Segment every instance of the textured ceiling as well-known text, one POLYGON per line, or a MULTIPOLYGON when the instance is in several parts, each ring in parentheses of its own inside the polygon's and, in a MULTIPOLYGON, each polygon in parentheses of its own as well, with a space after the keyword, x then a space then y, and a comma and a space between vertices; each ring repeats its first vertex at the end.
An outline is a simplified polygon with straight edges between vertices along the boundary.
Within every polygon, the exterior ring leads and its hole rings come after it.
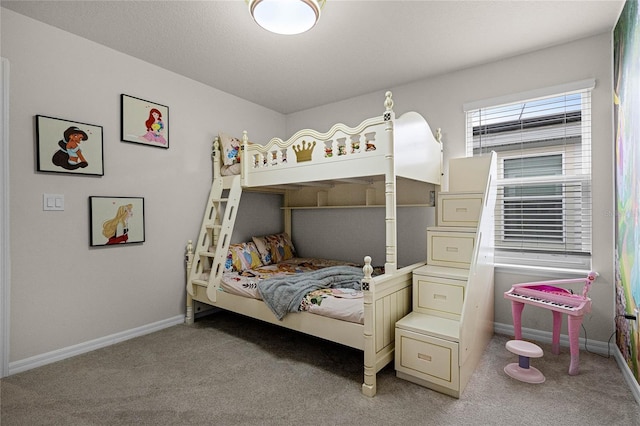
POLYGON ((268 33, 253 22, 243 0, 211 1, 2 1, 3 7, 44 22, 279 112, 290 113, 411 82, 432 76, 611 31, 624 4, 624 0, 579 1, 516 1, 354 1, 328 0, 318 24, 309 32, 294 36, 285 36, 268 33))

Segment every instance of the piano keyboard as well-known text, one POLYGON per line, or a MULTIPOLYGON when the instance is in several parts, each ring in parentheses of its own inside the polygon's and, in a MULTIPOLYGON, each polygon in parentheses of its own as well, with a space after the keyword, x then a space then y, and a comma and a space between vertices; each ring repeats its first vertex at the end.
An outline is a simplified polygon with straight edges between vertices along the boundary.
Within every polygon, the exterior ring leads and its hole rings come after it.
POLYGON ((552 300, 548 297, 544 298, 539 296, 528 295, 515 293, 513 288, 504 294, 505 298, 528 304, 535 305, 540 307, 565 313, 572 315, 580 315, 590 308, 591 303, 590 299, 583 299, 580 301, 574 298, 566 298, 572 300, 552 300))

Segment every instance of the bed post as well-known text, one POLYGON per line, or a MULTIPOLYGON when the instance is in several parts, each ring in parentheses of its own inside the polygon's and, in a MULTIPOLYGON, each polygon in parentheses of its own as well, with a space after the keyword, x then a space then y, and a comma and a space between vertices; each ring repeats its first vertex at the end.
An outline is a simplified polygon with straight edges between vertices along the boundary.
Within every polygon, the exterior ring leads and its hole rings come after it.
POLYGON ((248 144, 249 144, 247 131, 246 130, 242 132, 242 143, 240 149, 240 169, 241 183, 243 187, 245 184, 245 180, 249 172, 249 163, 247 157, 248 144))
POLYGON ((364 276, 361 284, 364 300, 364 382, 362 385, 362 393, 367 396, 372 397, 376 395, 376 365, 375 330, 375 317, 373 292, 371 285, 373 268, 371 265, 371 257, 367 255, 364 259, 364 265, 363 270, 364 276))
POLYGON ((191 293, 189 290, 190 284, 189 279, 193 261, 194 251, 193 247, 192 240, 189 240, 186 249, 186 254, 185 258, 186 268, 187 288, 186 295, 186 305, 185 324, 191 325, 194 321, 193 306, 193 301, 191 293))
POLYGON ((397 229, 396 186, 395 163, 394 155, 395 151, 394 145, 393 130, 395 115, 393 108, 392 92, 388 91, 385 95, 385 112, 383 116, 386 125, 385 130, 387 139, 390 146, 389 152, 392 154, 386 156, 385 160, 387 165, 385 173, 385 199, 386 213, 385 217, 386 233, 386 248, 385 273, 395 273, 397 266, 397 229))
POLYGON ((214 139, 212 146, 212 150, 211 157, 212 155, 213 175, 213 179, 217 179, 221 177, 221 172, 220 167, 221 169, 220 152, 220 140, 218 135, 214 139))
POLYGON ((290 208, 290 202, 289 191, 285 189, 283 196, 283 205, 284 209, 283 210, 284 230, 292 239, 292 212, 290 208))

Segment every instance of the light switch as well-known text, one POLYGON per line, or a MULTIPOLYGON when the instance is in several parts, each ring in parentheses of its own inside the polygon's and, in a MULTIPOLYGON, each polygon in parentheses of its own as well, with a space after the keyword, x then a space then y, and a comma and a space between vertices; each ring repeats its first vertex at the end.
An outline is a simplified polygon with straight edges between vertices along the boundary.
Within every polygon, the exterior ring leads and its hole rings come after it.
POLYGON ((64 211, 64 194, 43 194, 43 211, 64 211))

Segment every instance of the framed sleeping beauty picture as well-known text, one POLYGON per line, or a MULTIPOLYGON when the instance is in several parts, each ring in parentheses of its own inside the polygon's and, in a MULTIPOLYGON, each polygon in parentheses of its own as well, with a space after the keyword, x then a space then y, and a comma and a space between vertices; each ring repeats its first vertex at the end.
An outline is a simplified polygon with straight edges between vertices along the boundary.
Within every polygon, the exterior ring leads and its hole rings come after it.
POLYGON ((125 142, 130 142, 162 148, 169 149, 169 107, 153 102, 123 94, 121 96, 121 140, 125 142))
POLYGON ((125 197, 89 196, 90 222, 90 246, 108 246, 141 243, 145 242, 144 197, 125 197))

